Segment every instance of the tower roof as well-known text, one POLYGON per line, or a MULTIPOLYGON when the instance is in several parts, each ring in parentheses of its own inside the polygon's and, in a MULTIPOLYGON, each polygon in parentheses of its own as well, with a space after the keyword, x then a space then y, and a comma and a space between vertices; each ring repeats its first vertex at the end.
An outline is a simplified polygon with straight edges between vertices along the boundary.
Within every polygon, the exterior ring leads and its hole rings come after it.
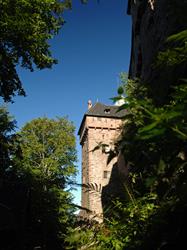
POLYGON ((106 105, 99 102, 96 103, 84 114, 88 116, 105 117, 122 118, 126 113, 126 111, 125 110, 117 111, 119 110, 119 106, 116 106, 106 105))
POLYGON ((78 132, 78 135, 80 135, 80 132, 86 117, 86 116, 101 117, 106 117, 111 118, 122 119, 122 118, 127 112, 126 110, 122 110, 118 111, 119 110, 119 106, 106 105, 99 102, 97 102, 85 113, 78 132))

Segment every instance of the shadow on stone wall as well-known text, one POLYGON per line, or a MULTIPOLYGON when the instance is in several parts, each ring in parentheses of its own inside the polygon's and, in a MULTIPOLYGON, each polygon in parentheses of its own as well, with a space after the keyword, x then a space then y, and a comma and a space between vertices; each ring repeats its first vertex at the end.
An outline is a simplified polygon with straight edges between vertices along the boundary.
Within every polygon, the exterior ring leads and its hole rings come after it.
POLYGON ((108 185, 104 186, 102 190, 101 197, 102 206, 103 210, 103 215, 105 218, 110 216, 110 212, 112 209, 112 208, 114 205, 115 200, 120 199, 120 200, 124 200, 126 196, 125 188, 119 170, 117 163, 115 163, 112 168, 110 179, 108 185))

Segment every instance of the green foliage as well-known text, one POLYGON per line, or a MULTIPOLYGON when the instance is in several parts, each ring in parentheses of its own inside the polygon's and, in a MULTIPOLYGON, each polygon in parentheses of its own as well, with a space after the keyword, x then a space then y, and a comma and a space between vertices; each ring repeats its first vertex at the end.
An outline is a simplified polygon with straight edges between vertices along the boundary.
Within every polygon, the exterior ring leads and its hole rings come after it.
POLYGON ((111 249, 116 250, 127 249, 131 249, 132 242, 137 247, 141 244, 141 240, 144 235, 147 228, 151 222, 151 217, 155 212, 158 207, 156 204, 157 197, 151 193, 150 195, 141 199, 137 199, 135 204, 133 203, 128 203, 126 207, 122 202, 116 201, 113 208, 112 215, 111 219, 107 219, 104 224, 94 224, 90 226, 86 224, 81 227, 77 227, 76 230, 71 230, 70 235, 67 239, 71 246, 69 249, 83 249, 98 250, 111 249))
POLYGON ((72 203, 72 196, 70 192, 71 187, 70 185, 76 173, 76 169, 75 165, 76 157, 74 129, 74 125, 65 118, 50 119, 46 118, 38 118, 26 124, 18 134, 12 134, 14 127, 14 122, 5 109, 1 107, 0 112, 0 152, 1 156, 0 181, 0 206, 1 212, 0 219, 0 230, 6 236, 3 242, 3 249, 32 249, 36 247, 40 247, 47 250, 66 248, 65 240, 67 232, 67 228, 74 223, 75 218, 74 214, 75 208, 72 203), (1 222, 7 220, 5 225, 1 222), (11 239, 8 243, 7 239, 11 239))
POLYGON ((16 69, 17 65, 29 69, 33 71, 35 67, 39 69, 47 68, 51 68, 52 65, 57 62, 51 55, 50 46, 48 42, 53 36, 57 34, 60 28, 64 23, 62 16, 63 11, 71 8, 71 0, 60 1, 58 0, 47 0, 43 1, 37 0, 0 0, 0 31, 1 35, 0 46, 0 62, 1 66, 0 75, 0 83, 1 85, 0 94, 4 99, 6 101, 10 101, 12 96, 17 92, 21 95, 25 94, 16 69))
MULTIPOLYGON (((2 96, 5 101, 12 101, 12 97, 17 94, 20 95, 25 95, 25 92, 18 74, 17 67, 20 66, 29 70, 51 68, 53 64, 57 64, 57 60, 52 57, 49 41, 51 39, 58 34, 59 30, 65 23, 63 16, 64 11, 72 9, 72 0, 4 0, 0 0, 0 32, 1 36, 0 43, 0 63, 1 67, 0 72, 0 96, 2 96)), ((85 0, 80 0, 83 4, 88 2, 85 0)))
POLYGON ((13 121, 13 117, 10 116, 6 108, 4 107, 0 107, 0 166, 1 166, 0 170, 0 174, 1 178, 5 175, 8 168, 11 163, 11 157, 10 159, 12 149, 13 147, 13 140, 15 139, 13 135, 11 135, 11 132, 15 129, 16 125, 16 123, 14 119, 13 121))
POLYGON ((20 142, 22 153, 22 159, 17 163, 19 167, 20 175, 23 175, 22 179, 26 179, 26 185, 31 195, 30 206, 30 212, 31 236, 33 241, 32 244, 36 244, 37 239, 34 235, 36 231, 40 239, 39 246, 46 245, 47 249, 51 249, 53 244, 53 249, 61 249, 60 245, 64 244, 64 240, 67 228, 72 221, 74 208, 71 204, 72 198, 68 189, 69 187, 69 183, 76 172, 76 169, 74 163, 76 160, 75 141, 74 132, 74 125, 65 118, 50 119, 46 118, 38 118, 26 124, 19 133, 20 137, 20 142))
POLYGON ((158 58, 157 64, 160 65, 171 66, 175 66, 175 67, 184 63, 186 63, 187 53, 187 30, 184 30, 180 32, 171 36, 167 39, 168 47, 169 47, 166 51, 162 52, 159 53, 158 58))
POLYGON ((7 136, 8 136, 9 131, 10 133, 14 128, 15 130, 15 120, 14 122, 13 117, 10 116, 6 108, 4 107, 0 107, 0 131, 2 135, 7 136))
MULTIPOLYGON (((159 106, 154 103, 155 96, 150 97, 150 88, 137 79, 127 81, 125 75, 121 74, 121 79, 122 85, 118 90, 118 96, 112 99, 116 101, 123 99, 124 103, 119 109, 126 109, 127 113, 124 118, 124 127, 120 140, 117 144, 123 155, 128 167, 129 174, 128 180, 123 184, 129 197, 125 201, 117 200, 112 203, 109 219, 105 219, 103 224, 93 226, 90 228, 77 228, 75 237, 72 231, 71 238, 72 245, 78 244, 76 238, 82 243, 73 249, 111 249, 140 250, 180 249, 186 241, 185 233, 187 229, 183 221, 187 219, 186 203, 187 197, 186 183, 187 181, 187 146, 186 142, 187 136, 187 90, 186 79, 183 79, 184 74, 183 69, 178 76, 177 81, 170 85, 170 94, 166 102, 159 106)), ((169 44, 168 50, 160 53, 158 59, 158 63, 164 72, 163 65, 168 67, 171 71, 176 66, 181 68, 185 67, 187 58, 185 54, 186 49, 187 33, 184 31, 172 36, 168 40, 169 44)))
POLYGON ((20 139, 21 147, 23 155, 23 160, 20 164, 25 168, 27 172, 31 172, 31 175, 37 179, 42 179, 47 182, 49 181, 51 182, 55 181, 57 185, 63 185, 68 181, 68 177, 75 173, 74 163, 76 159, 75 142, 74 131, 74 127, 67 119, 63 118, 52 119, 44 118, 38 118, 25 125, 22 129, 20 133, 20 139))

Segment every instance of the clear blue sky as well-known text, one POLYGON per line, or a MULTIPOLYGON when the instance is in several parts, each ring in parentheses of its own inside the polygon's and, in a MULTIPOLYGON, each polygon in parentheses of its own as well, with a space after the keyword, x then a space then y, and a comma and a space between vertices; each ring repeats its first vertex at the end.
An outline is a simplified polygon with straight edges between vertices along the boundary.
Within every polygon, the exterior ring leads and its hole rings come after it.
MULTIPOLYGON (((57 116, 68 116, 70 120, 74 122, 77 132, 83 116, 87 109, 87 102, 90 98, 94 104, 98 99, 101 103, 112 104, 109 98, 116 95, 119 84, 119 79, 118 77, 120 72, 128 72, 130 56, 131 28, 131 18, 126 14, 127 4, 127 0, 100 0, 99 4, 94 0, 89 0, 88 5, 81 5, 79 0, 73 0, 73 11, 67 11, 64 15, 66 22, 59 34, 50 43, 53 54, 58 60, 58 65, 54 65, 53 70, 47 70, 37 71, 33 73, 20 69, 20 76, 24 87, 27 93, 27 97, 18 97, 14 98, 15 104, 8 104, 10 113, 15 116, 19 129, 27 122, 37 117, 46 116, 50 118, 57 116)), ((78 160, 78 167, 80 172, 77 179, 80 183, 81 165, 81 149, 79 145, 79 139, 76 134, 77 140, 78 160)), ((80 203, 80 189, 75 194, 75 201, 80 203)))

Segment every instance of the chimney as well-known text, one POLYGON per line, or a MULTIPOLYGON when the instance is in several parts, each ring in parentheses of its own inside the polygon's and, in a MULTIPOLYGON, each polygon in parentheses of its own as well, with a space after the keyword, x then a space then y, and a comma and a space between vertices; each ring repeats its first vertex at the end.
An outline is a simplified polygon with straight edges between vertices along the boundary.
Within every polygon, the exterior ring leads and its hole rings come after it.
POLYGON ((92 101, 90 100, 88 100, 88 111, 92 106, 92 101))

